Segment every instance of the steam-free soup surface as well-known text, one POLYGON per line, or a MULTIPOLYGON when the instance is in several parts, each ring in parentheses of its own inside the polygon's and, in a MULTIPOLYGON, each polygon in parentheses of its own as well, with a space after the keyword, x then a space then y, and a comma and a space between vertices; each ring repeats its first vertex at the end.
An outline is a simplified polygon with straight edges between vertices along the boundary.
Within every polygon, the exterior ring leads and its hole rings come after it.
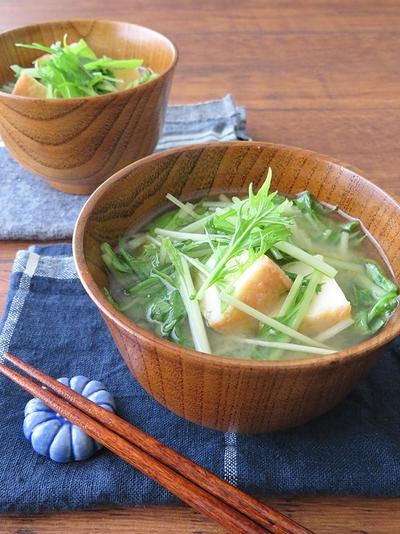
POLYGON ((107 243, 102 245, 102 256, 109 273, 110 289, 104 291, 113 305, 137 324, 161 337, 201 352, 254 360, 294 359, 327 355, 360 342, 372 336, 384 326, 397 306, 398 290, 384 261, 357 221, 346 217, 333 208, 319 204, 307 191, 292 200, 269 190, 271 171, 257 194, 250 185, 248 197, 239 198, 221 195, 217 198, 185 203, 168 194, 173 209, 157 217, 139 231, 129 231, 114 249, 107 243))

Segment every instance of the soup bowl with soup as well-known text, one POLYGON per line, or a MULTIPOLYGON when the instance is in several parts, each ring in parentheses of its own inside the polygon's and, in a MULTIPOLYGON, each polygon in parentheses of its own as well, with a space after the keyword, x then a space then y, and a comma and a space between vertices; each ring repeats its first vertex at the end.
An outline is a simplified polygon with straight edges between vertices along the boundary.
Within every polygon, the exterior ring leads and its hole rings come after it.
POLYGON ((174 44, 164 35, 143 26, 117 21, 76 19, 38 23, 10 30, 0 33, 0 136, 14 159, 29 171, 41 177, 58 190, 74 194, 90 194, 109 176, 133 161, 152 153, 158 141, 163 126, 172 79, 179 54, 174 44), (105 59, 122 60, 138 58, 146 68, 151 68, 157 76, 146 83, 135 86, 136 69, 106 69, 108 79, 118 78, 118 91, 108 92, 111 86, 102 86, 102 93, 91 96, 73 92, 83 79, 84 87, 106 74, 89 74, 81 65, 88 65, 87 54, 93 54, 100 62, 105 59), (50 69, 49 64, 54 66, 47 76, 58 81, 50 91, 50 86, 45 87, 26 72, 50 69), (58 50, 58 55, 43 54, 43 50, 28 47, 33 43, 58 50), (20 67, 24 69, 16 82, 12 66, 19 72, 20 67), (68 56, 60 55, 60 46, 67 48, 68 56), (55 88, 68 94, 72 97, 60 96, 55 88), (50 57, 57 57, 59 62, 54 64, 50 57), (68 77, 65 84, 58 79, 68 77), (60 74, 60 63, 64 68, 60 74))
POLYGON ((397 201, 349 166, 306 150, 280 145, 251 142, 205 144, 175 149, 144 158, 117 172, 96 190, 85 205, 76 224, 73 247, 79 277, 103 317, 129 370, 146 391, 174 413, 201 425, 225 431, 258 432, 273 431, 299 425, 326 412, 339 403, 400 332, 400 314, 397 307, 400 266, 397 243, 400 232, 400 207, 397 201))

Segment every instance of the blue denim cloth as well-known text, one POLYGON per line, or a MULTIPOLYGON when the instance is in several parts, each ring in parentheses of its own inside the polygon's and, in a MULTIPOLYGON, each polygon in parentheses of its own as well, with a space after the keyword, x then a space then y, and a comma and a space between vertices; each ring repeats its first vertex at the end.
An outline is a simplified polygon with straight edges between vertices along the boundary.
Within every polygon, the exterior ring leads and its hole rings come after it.
MULTIPOLYGON (((339 406, 322 417, 297 429, 255 436, 219 432, 199 427, 174 415, 157 403, 136 383, 123 362, 95 306, 87 296, 76 275, 69 245, 46 245, 32 248, 17 254, 0 339, 0 351, 8 350, 53 376, 69 376, 80 374, 103 381, 116 398, 118 412, 121 416, 220 476, 255 494, 301 495, 306 494, 366 495, 400 496, 400 362, 397 342, 339 406)), ((29 396, 7 378, 0 375, 0 512, 17 511, 30 512, 58 509, 75 509, 99 506, 174 502, 174 497, 105 449, 87 462, 58 464, 34 453, 22 432, 23 410, 29 396)))
MULTIPOLYGON (((87 196, 68 194, 53 189, 44 181, 23 168, 15 161, 3 145, 0 138, 0 239, 36 239, 40 240, 59 239, 71 237, 76 219, 83 205, 87 201, 87 196)), ((156 149, 158 151, 178 146, 211 141, 226 141, 240 139, 249 139, 246 130, 246 110, 242 107, 237 107, 229 94, 225 98, 194 104, 168 106, 163 131, 156 149)))

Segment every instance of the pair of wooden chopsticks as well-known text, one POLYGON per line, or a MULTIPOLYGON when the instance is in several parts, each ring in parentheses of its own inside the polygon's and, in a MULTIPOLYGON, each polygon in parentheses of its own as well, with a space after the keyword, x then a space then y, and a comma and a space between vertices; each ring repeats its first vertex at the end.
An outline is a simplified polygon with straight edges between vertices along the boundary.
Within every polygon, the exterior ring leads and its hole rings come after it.
POLYGON ((0 364, 0 371, 24 389, 84 431, 135 468, 159 483, 190 506, 221 524, 231 532, 243 534, 312 534, 312 532, 275 510, 244 493, 132 425, 126 421, 102 408, 39 370, 10 354, 5 354, 4 358, 37 382, 32 381, 4 364, 0 364))

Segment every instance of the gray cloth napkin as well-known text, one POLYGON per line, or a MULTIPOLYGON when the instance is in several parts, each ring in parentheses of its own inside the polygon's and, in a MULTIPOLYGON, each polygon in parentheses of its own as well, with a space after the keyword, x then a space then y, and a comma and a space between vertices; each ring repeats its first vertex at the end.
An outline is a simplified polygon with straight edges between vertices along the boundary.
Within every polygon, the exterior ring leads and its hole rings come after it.
MULTIPOLYGON (((28 172, 15 162, 0 141, 0 239, 37 239, 42 240, 66 238, 71 237, 76 219, 83 205, 88 197, 63 193, 51 188, 46 182, 28 172)), ((177 105, 168 107, 164 129, 156 149, 158 151, 178 146, 211 141, 226 141, 238 139, 249 139, 246 130, 246 113, 244 108, 235 106, 231 96, 227 95, 222 99, 187 105, 177 105)))

